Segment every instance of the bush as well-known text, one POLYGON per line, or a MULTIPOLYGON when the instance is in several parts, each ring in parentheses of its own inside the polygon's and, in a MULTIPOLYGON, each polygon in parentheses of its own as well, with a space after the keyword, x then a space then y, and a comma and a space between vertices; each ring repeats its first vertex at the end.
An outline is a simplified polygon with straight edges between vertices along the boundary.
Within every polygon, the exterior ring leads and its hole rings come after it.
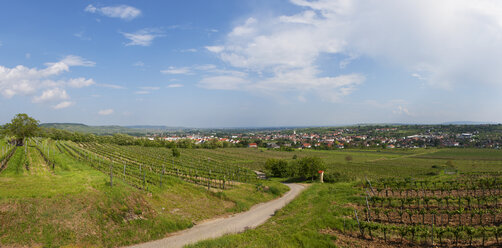
POLYGON ((305 178, 311 178, 311 181, 315 179, 319 176, 318 171, 321 170, 325 170, 326 168, 324 162, 318 157, 314 157, 310 156, 312 157, 306 157, 298 160, 296 164, 298 176, 305 178))
POLYGON ((265 169, 267 170, 267 174, 268 174, 273 177, 287 177, 291 175, 289 166, 287 161, 280 159, 268 159, 265 164, 265 169))
POLYGON ((173 157, 180 157, 181 153, 180 152, 177 148, 173 147, 172 149, 172 153, 173 157))
POLYGON ((269 192, 274 195, 280 195, 280 190, 275 186, 270 186, 269 188, 269 192))
POLYGON ((339 172, 325 172, 324 175, 324 182, 334 183, 337 182, 343 182, 350 181, 350 178, 346 175, 343 174, 339 172))

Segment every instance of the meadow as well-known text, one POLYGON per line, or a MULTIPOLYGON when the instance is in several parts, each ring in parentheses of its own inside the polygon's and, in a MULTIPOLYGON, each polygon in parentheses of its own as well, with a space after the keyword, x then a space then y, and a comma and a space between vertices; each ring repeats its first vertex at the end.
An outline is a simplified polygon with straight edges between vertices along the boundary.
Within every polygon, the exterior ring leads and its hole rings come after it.
MULTIPOLYGON (((195 244, 194 247, 306 247, 401 246, 427 246, 430 242, 426 234, 433 214, 442 218, 436 230, 441 230, 447 225, 462 226, 470 222, 469 216, 473 214, 472 242, 464 229, 458 232, 462 237, 460 244, 495 244, 495 231, 502 217, 489 215, 493 205, 480 206, 489 200, 484 199, 476 210, 466 207, 474 200, 462 197, 460 204, 444 207, 444 197, 431 188, 426 188, 427 193, 404 199, 407 204, 400 208, 402 196, 393 194, 384 196, 382 192, 389 187, 396 191, 410 190, 416 186, 396 183, 392 187, 382 182, 447 182, 463 178, 477 178, 489 175, 497 179, 502 167, 502 161, 499 151, 479 149, 439 149, 309 150, 284 151, 252 148, 179 149, 179 157, 168 148, 158 148, 36 139, 31 139, 26 147, 12 147, 3 142, 2 162, 7 161, 0 175, 0 205, 0 245, 7 246, 59 247, 69 245, 79 247, 115 247, 161 238, 175 231, 188 228, 199 221, 247 210, 253 205, 279 196, 287 190, 280 182, 288 178, 257 180, 253 170, 265 171, 264 164, 270 158, 283 159, 291 162, 309 156, 320 157, 326 166, 326 173, 336 175, 335 182, 322 184, 308 180, 301 182, 310 186, 300 196, 257 229, 195 244), (446 221, 449 211, 457 211, 464 207, 461 217, 465 224, 454 224, 458 216, 451 215, 451 220, 446 221), (400 238, 401 225, 417 229, 417 238, 408 231, 400 238), (424 206, 426 201, 430 206, 429 212, 418 212, 417 205, 424 206), (481 224, 490 226, 486 232, 478 230, 481 224), (359 212, 359 225, 354 215, 354 210, 359 212), (478 210, 488 212, 481 218, 478 210), (4 155, 10 152, 12 156, 8 160, 4 155), (481 232, 486 233, 486 240, 482 237, 481 232), (366 205, 365 197, 371 198, 366 205)), ((445 245, 453 245, 454 235, 451 231, 441 234, 445 245)), ((470 197, 486 197, 477 192, 470 197)))
MULTIPOLYGON (((502 217, 499 212, 502 205, 500 190, 502 186, 501 173, 502 169, 501 152, 497 150, 475 149, 424 149, 402 150, 394 150, 298 151, 294 152, 298 157, 306 155, 317 154, 325 160, 329 170, 345 175, 344 179, 335 183, 307 183, 311 186, 286 207, 280 210, 268 222, 254 230, 249 230, 241 234, 227 235, 218 239, 203 241, 188 247, 429 247, 433 246, 446 247, 461 246, 468 247, 498 247, 500 240, 502 217), (352 161, 343 160, 348 155, 353 157, 352 161)), ((275 151, 255 151, 254 152, 271 154, 275 151)))
POLYGON ((188 228, 201 221, 247 210, 254 204, 276 198, 288 189, 277 182, 263 182, 262 185, 267 186, 268 190, 258 189, 254 183, 235 183, 224 190, 194 184, 178 177, 167 175, 163 178, 163 186, 151 185, 147 189, 139 187, 118 176, 113 178, 113 186, 111 186, 109 171, 98 170, 90 161, 75 158, 68 151, 58 149, 59 142, 39 139, 33 139, 24 147, 10 147, 14 152, 12 157, 6 161, 6 167, 0 174, 0 247, 7 247, 59 247, 63 246, 82 247, 114 247, 133 244, 164 237, 169 233, 188 228))

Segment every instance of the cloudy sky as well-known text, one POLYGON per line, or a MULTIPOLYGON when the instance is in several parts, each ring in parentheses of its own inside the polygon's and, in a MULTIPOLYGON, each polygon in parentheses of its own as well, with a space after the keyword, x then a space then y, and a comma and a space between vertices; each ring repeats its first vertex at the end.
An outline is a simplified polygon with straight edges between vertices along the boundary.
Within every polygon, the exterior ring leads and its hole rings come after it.
POLYGON ((362 123, 439 123, 451 121, 502 122, 502 1, 424 0, 411 1, 391 0, 261 0, 239 1, 218 0, 154 1, 18 1, 3 2, 0 13, 0 123, 8 122, 16 113, 25 112, 44 122, 75 122, 96 125, 128 125, 143 124, 196 127, 331 125, 362 123))

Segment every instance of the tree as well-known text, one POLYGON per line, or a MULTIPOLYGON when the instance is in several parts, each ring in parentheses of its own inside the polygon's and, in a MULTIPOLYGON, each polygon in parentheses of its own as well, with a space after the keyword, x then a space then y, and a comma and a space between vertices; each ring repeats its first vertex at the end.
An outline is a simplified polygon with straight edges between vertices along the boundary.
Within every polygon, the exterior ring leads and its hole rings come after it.
POLYGON ((172 153, 173 157, 180 157, 181 153, 180 152, 177 148, 173 147, 172 149, 172 153))
POLYGON ((7 123, 4 128, 8 134, 13 135, 16 139, 16 144, 22 146, 24 143, 24 139, 30 137, 34 136, 39 129, 39 121, 23 113, 24 114, 18 114, 12 119, 10 123, 7 123))
POLYGON ((290 169, 286 160, 278 159, 268 159, 265 164, 265 169, 274 177, 286 177, 290 176, 290 169))
POLYGON ((305 178, 311 178, 313 181, 318 175, 318 171, 323 170, 323 172, 326 168, 324 162, 318 157, 305 157, 303 158, 298 160, 297 162, 298 170, 301 176, 305 178))

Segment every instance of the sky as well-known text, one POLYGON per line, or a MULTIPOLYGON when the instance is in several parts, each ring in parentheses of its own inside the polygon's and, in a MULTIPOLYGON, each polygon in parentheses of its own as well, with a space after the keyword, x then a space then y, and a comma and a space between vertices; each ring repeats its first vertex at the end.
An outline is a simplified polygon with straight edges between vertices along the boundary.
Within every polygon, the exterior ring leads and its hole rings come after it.
POLYGON ((92 125, 158 125, 192 127, 248 127, 341 125, 363 123, 439 123, 457 121, 502 122, 502 1, 428 0, 271 0, 99 1, 17 1, 3 1, 0 13, 0 123, 7 123, 16 113, 26 113, 44 123, 54 122, 81 123, 92 125))

